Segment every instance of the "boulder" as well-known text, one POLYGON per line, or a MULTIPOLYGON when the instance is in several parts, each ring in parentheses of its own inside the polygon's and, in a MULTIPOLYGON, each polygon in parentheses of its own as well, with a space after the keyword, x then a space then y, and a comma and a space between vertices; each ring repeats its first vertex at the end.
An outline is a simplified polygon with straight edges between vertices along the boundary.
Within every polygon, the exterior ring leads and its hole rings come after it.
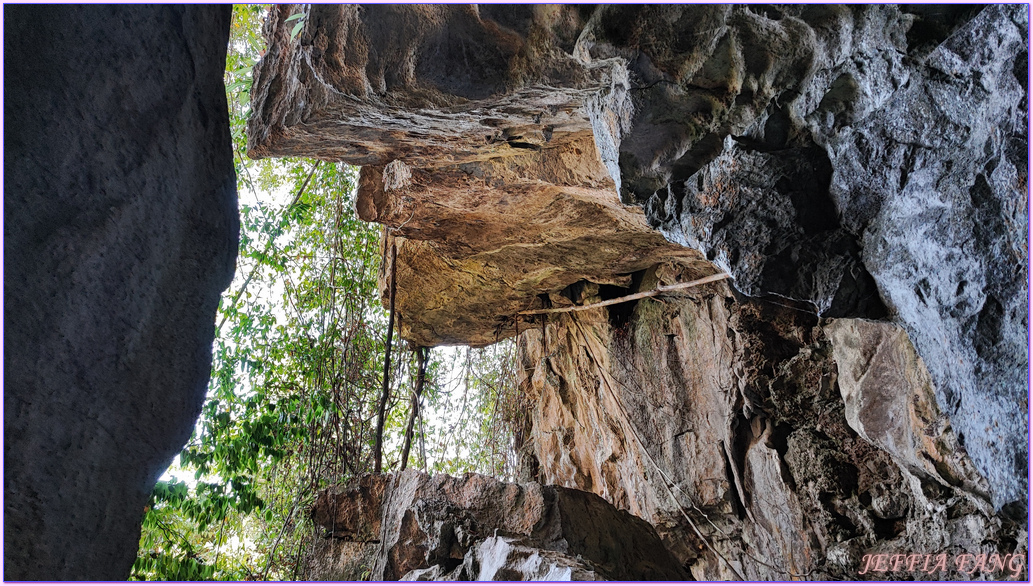
POLYGON ((534 483, 513 484, 471 473, 458 478, 410 470, 394 474, 362 477, 348 487, 332 488, 320 493, 312 509, 312 517, 327 538, 360 543, 378 543, 370 574, 373 580, 680 580, 688 577, 648 523, 616 508, 593 493, 534 483))

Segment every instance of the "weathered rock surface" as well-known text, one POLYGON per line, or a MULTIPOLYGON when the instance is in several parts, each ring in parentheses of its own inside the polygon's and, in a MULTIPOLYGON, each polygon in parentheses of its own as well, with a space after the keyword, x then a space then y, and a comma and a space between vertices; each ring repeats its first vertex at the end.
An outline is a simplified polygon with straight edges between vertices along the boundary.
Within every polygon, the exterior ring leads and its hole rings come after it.
POLYGON ((4 579, 9 580, 126 580, 138 548, 141 516, 155 481, 188 438, 202 404, 209 374, 215 310, 220 292, 231 282, 238 229, 235 184, 223 76, 230 7, 25 6, 4 7, 4 83, 4 579))
MULTIPOLYGON (((269 27, 272 47, 257 71, 251 154, 315 155, 365 165, 358 198, 361 217, 386 225, 384 246, 398 245, 398 299, 405 337, 419 344, 491 342, 517 333, 531 407, 519 433, 528 475, 540 481, 590 491, 656 525, 674 554, 699 578, 856 578, 864 553, 929 552, 1009 554, 1025 540, 1028 458, 1027 426, 1028 16, 1020 6, 661 6, 312 8, 299 40, 289 42, 282 23, 298 6, 279 7, 269 27), (544 319, 517 317, 519 310, 588 303, 722 271, 734 280, 683 294, 544 319)), ((935 577, 973 578, 953 569, 935 577)))
MULTIPOLYGON (((613 184, 594 152, 592 140, 582 140, 523 154, 430 169, 411 169, 398 160, 385 167, 366 166, 361 173, 357 204, 360 217, 389 226, 385 246, 398 245, 396 309, 402 317, 402 336, 416 344, 427 345, 460 343, 484 345, 515 334, 518 328, 534 327, 530 318, 515 319, 517 312, 541 305, 538 294, 560 290, 584 280, 621 287, 631 286, 631 274, 662 261, 677 261, 707 275, 715 271, 699 253, 669 242, 647 225, 641 209, 621 205, 614 195, 613 184)), ((383 295, 387 296, 387 280, 382 278, 383 295)), ((383 273, 391 272, 389 259, 383 273)))
MULTIPOLYGON (((327 539, 355 543, 378 543, 370 570, 372 580, 682 580, 688 577, 648 523, 616 508, 594 494, 560 487, 507 483, 471 473, 459 478, 408 471, 395 474, 363 477, 351 486, 322 492, 311 510, 314 522, 325 530, 327 539)), ((342 548, 343 558, 350 560, 365 553, 355 548, 342 548)), ((323 573, 321 578, 354 579, 359 576, 323 573)), ((333 563, 346 571, 350 566, 340 558, 333 563)))
POLYGON ((296 8, 285 5, 272 12, 267 28, 271 48, 257 69, 253 100, 256 114, 249 123, 250 156, 265 156, 301 153, 363 165, 357 204, 360 217, 387 225, 390 242, 398 245, 399 293, 396 300, 404 337, 418 344, 489 344, 513 335, 520 327, 513 315, 537 304, 537 294, 559 291, 582 280, 627 286, 633 273, 661 261, 680 259, 707 275, 715 271, 697 252, 669 242, 648 226, 641 209, 620 205, 611 173, 596 154, 591 122, 582 104, 608 83, 616 62, 586 65, 569 54, 585 16, 572 6, 409 6, 313 6, 297 43, 287 40, 283 22, 296 8), (452 58, 462 60, 459 70, 441 67, 452 58))
POLYGON ((569 54, 588 14, 578 6, 485 5, 314 5, 308 8, 306 25, 297 40, 291 40, 284 20, 298 11, 298 5, 282 5, 273 11, 265 28, 270 48, 257 70, 252 97, 257 108, 248 128, 249 156, 288 156, 297 153, 362 165, 383 165, 400 158, 415 166, 438 166, 484 159, 592 135, 582 103, 608 82, 614 63, 584 66, 569 54))
POLYGON ((651 223, 662 228, 669 239, 704 253, 714 264, 734 275, 736 287, 747 295, 762 296, 770 294, 811 303, 810 310, 828 316, 886 317, 886 312, 875 283, 863 263, 857 238, 842 227, 834 203, 826 194, 832 170, 822 149, 785 147, 773 153, 743 148, 728 136, 723 153, 688 180, 651 197, 646 207, 651 223))
POLYGON ((838 367, 838 386, 844 401, 846 418, 851 428, 866 440, 885 451, 901 465, 917 476, 934 479, 941 484, 957 486, 971 493, 986 496, 987 486, 973 468, 948 420, 939 410, 928 370, 904 331, 894 325, 856 320, 836 320, 825 326, 824 330, 831 340, 834 358, 838 367))
MULTIPOLYGON (((701 580, 735 579, 735 573, 752 580, 818 579, 858 579, 867 553, 1024 554, 1025 524, 994 512, 986 483, 957 442, 949 420, 935 405, 928 373, 903 330, 897 326, 854 319, 825 320, 786 306, 735 296, 721 283, 680 296, 644 300, 556 317, 545 327, 520 334, 521 391, 529 400, 520 436, 525 473, 539 482, 589 490, 655 524, 669 549, 701 580)), ((933 574, 897 572, 894 578, 970 579, 1006 577, 1000 572, 964 573, 954 569, 933 574)), ((662 281, 675 280, 679 274, 659 272, 662 281)), ((584 302, 593 301, 592 288, 586 288, 584 302)), ((867 576, 885 580, 886 572, 867 576)))
MULTIPOLYGON (((637 103, 628 145, 621 144, 622 174, 640 178, 633 199, 648 201, 647 215, 670 239, 698 249, 736 276, 736 286, 748 294, 771 293, 812 302, 823 316, 883 317, 882 302, 893 320, 904 326, 930 369, 939 402, 955 421, 964 444, 990 483, 995 504, 1024 515, 1028 463, 1026 418, 1015 414, 1027 412, 1028 252, 1026 242, 1028 210, 1027 12, 1019 7, 954 8, 932 13, 918 8, 860 7, 785 7, 764 16, 733 10, 724 22, 723 43, 731 43, 731 59, 715 48, 712 56, 726 85, 751 76, 749 60, 765 64, 762 85, 781 93, 762 110, 750 110, 758 95, 747 83, 726 92, 723 113, 705 118, 722 127, 713 138, 695 141, 677 137, 658 145, 660 153, 712 143, 719 154, 686 180, 679 177, 676 164, 635 158, 637 124, 651 136, 656 109, 648 97, 637 103), (806 67, 792 67, 780 51, 784 41, 794 48, 790 56, 806 53, 806 67), (733 41, 766 29, 767 46, 736 45, 733 41)), ((703 91, 682 76, 674 92, 682 102, 703 91)), ((644 47, 634 65, 647 77, 652 70, 636 64, 661 59, 644 47)))

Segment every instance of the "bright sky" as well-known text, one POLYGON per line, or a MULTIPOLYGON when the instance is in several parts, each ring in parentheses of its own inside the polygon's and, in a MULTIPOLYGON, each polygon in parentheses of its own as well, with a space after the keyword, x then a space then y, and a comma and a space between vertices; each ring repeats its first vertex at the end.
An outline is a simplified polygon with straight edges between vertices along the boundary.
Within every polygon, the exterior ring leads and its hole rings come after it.
MULTIPOLYGON (((462 414, 457 404, 461 399, 464 380, 466 346, 439 347, 432 350, 447 367, 441 385, 443 394, 448 394, 445 404, 433 407, 425 398, 421 409, 425 429, 438 431, 456 429, 462 414)), ((239 205, 254 207, 260 202, 272 203, 274 209, 281 209, 289 204, 294 194, 282 185, 272 192, 257 192, 250 189, 248 181, 239 181, 238 186, 239 205)), ((428 469, 432 469, 440 457, 450 455, 464 457, 469 456, 469 450, 446 438, 432 437, 429 433, 425 444, 428 469), (446 455, 440 452, 443 445, 446 449, 446 455)), ((286 321, 285 309, 282 305, 283 283, 278 281, 270 287, 259 287, 255 281, 249 285, 248 292, 262 300, 269 308, 278 321, 286 321)), ((164 481, 175 479, 185 482, 192 488, 198 483, 193 473, 179 469, 179 456, 175 457, 171 467, 159 478, 164 481)), ((227 293, 234 294, 240 289, 251 269, 251 263, 246 262, 239 266, 227 293)), ((416 466, 420 446, 414 442, 410 463, 416 466)), ((396 449, 400 446, 393 445, 392 438, 388 437, 385 441, 385 450, 396 449)), ((288 233, 280 236, 277 244, 284 244, 291 237, 288 233)), ((217 478, 207 477, 199 480, 214 482, 217 478)), ((408 397, 397 397, 398 401, 409 401, 408 397)))

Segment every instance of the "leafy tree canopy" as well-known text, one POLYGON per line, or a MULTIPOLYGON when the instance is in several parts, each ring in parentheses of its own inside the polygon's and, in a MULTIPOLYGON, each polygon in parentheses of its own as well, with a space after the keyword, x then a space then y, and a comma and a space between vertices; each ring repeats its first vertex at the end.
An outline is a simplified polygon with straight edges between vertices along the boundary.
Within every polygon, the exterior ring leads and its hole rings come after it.
MULTIPOLYGON (((305 578, 305 561, 318 536, 306 514, 318 490, 371 471, 376 412, 381 387, 388 316, 379 299, 378 278, 384 263, 379 227, 359 220, 354 211, 356 168, 337 163, 302 159, 250 160, 244 157, 252 71, 265 49, 261 30, 267 6, 234 5, 226 70, 226 84, 240 198, 241 232, 236 278, 222 298, 217 315, 211 378, 203 411, 191 438, 168 474, 157 483, 144 516, 139 555, 132 571, 132 579, 189 580, 284 580, 305 578)), ((516 468, 506 421, 516 407, 513 344, 502 343, 487 349, 451 348, 430 351, 426 383, 415 423, 409 465, 433 472, 459 473, 475 471, 512 479, 516 468)), ((397 471, 415 383, 415 350, 395 343, 384 438, 386 471, 397 471)), ((306 19, 300 17, 286 24, 299 31, 306 19)))

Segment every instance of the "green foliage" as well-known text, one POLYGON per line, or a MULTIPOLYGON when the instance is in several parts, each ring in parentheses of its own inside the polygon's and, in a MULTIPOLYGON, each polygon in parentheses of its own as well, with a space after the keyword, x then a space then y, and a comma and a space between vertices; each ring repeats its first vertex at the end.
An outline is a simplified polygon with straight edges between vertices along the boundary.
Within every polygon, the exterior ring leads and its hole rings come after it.
POLYGON ((291 40, 294 40, 303 28, 305 24, 305 20, 308 14, 303 13, 299 13, 291 16, 284 20, 287 22, 298 20, 298 22, 293 26, 292 31, 290 36, 291 40))
MULTIPOLYGON (((354 196, 358 170, 345 165, 301 159, 251 160, 244 158, 253 67, 264 51, 260 32, 265 6, 235 5, 227 61, 226 84, 240 197, 241 231, 236 278, 220 301, 207 399, 195 430, 172 470, 186 478, 159 481, 144 517, 139 556, 132 570, 132 579, 185 580, 284 580, 304 577, 303 562, 317 535, 306 513, 319 490, 371 471, 376 408, 380 393, 387 315, 381 303, 377 278, 383 266, 379 226, 364 223, 355 215, 354 196)), ((513 345, 474 351, 433 351, 421 414, 409 466, 432 471, 463 472, 472 470, 504 476, 513 475, 503 414, 513 399, 513 345)), ((384 470, 396 471, 409 409, 415 360, 412 351, 396 343, 385 437, 384 470)), ((294 14, 296 34, 306 19, 294 14)))
POLYGON ((438 416, 429 424, 428 435, 434 439, 431 443, 432 471, 455 475, 467 472, 478 472, 514 481, 517 471, 516 456, 512 449, 510 432, 508 422, 514 421, 520 401, 516 394, 515 381, 515 343, 502 342, 492 346, 478 349, 466 348, 435 353, 440 357, 439 369, 446 368, 455 374, 450 387, 431 394, 428 408, 438 416))
MULTIPOLYGON (((240 160, 246 149, 245 129, 247 120, 250 115, 250 96, 253 67, 264 53, 265 43, 261 33, 263 21, 269 5, 234 5, 226 67, 226 89, 230 113, 231 133, 235 150, 240 160)), ((240 177, 242 161, 238 161, 237 173, 240 177)))
MULTIPOLYGON (((204 510, 204 514, 210 514, 221 509, 226 510, 229 506, 225 499, 211 493, 211 488, 199 490, 198 496, 192 498, 188 487, 185 483, 174 480, 157 482, 145 514, 140 550, 131 572, 131 579, 185 581, 222 579, 237 580, 249 578, 249 574, 245 571, 222 567, 207 563, 201 555, 205 541, 211 533, 193 522, 191 516, 204 510)), ((222 533, 221 528, 214 538, 219 539, 222 533)))

